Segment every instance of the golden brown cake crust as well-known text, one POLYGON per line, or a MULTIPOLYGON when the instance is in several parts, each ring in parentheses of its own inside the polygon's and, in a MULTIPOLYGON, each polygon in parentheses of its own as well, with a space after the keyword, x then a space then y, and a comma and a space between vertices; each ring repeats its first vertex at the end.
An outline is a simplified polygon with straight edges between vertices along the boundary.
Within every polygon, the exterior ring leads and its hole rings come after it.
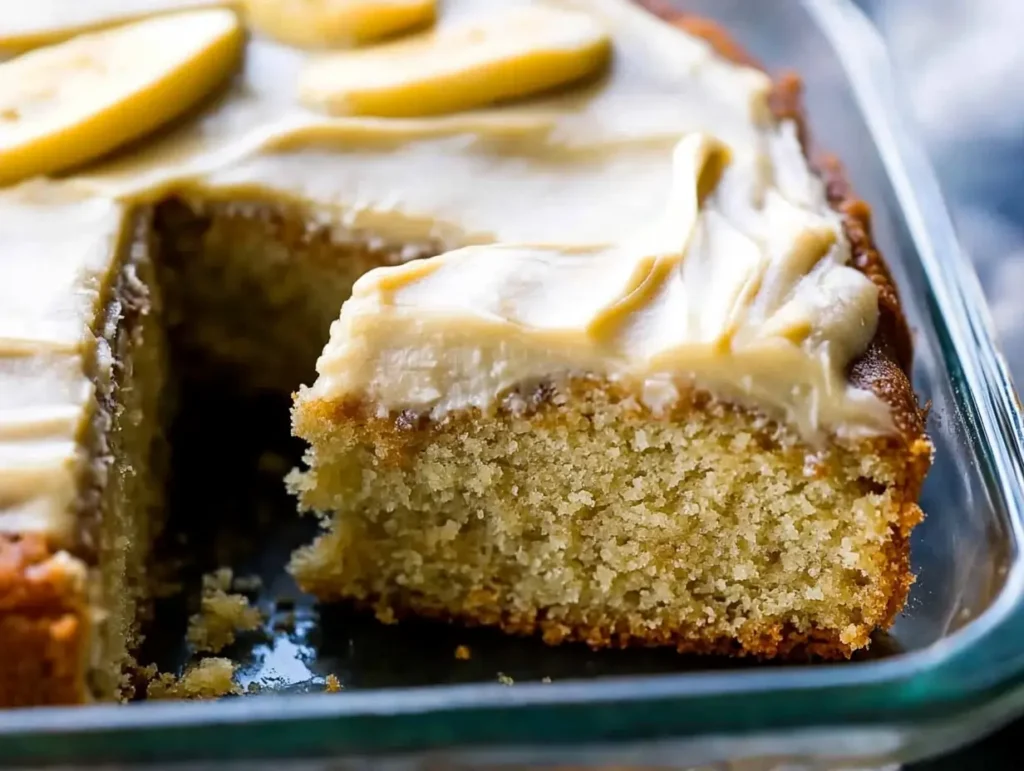
MULTIPOLYGON (((774 80, 770 104, 777 118, 794 120, 808 160, 824 181, 830 205, 842 215, 844 228, 851 245, 852 265, 875 284, 879 292, 879 322, 875 335, 865 352, 851 363, 847 375, 853 385, 873 392, 891 408, 895 425, 909 444, 924 437, 926 411, 921 409, 910 381, 913 351, 912 337, 891 272, 874 245, 871 228, 871 211, 869 205, 855 196, 841 163, 835 156, 816 152, 811 140, 802 99, 802 81, 795 73, 785 73, 774 80)), ((737 44, 727 32, 714 22, 679 12, 662 0, 637 0, 644 6, 662 18, 709 42, 720 54, 738 63, 765 69, 737 44)))
POLYGON ((69 570, 66 562, 56 555, 41 536, 0 536, 0 636, 4 652, 0 659, 0 706, 9 707, 80 703, 86 699, 85 678, 87 636, 87 605, 80 576, 69 570))
MULTIPOLYGON (((475 626, 495 626, 508 634, 527 636, 540 635, 545 644, 554 645, 570 642, 583 643, 594 649, 641 647, 671 647, 681 654, 710 655, 796 661, 815 658, 833 660, 849 658, 853 652, 851 645, 840 639, 839 633, 832 630, 799 631, 789 625, 752 623, 737 636, 703 637, 701 630, 673 625, 656 628, 645 626, 630 627, 611 620, 601 622, 585 621, 570 624, 545 618, 543 612, 508 614, 482 602, 478 607, 466 607, 455 613, 441 612, 429 605, 422 605, 415 596, 408 595, 400 598, 391 597, 385 603, 376 598, 353 602, 354 606, 374 611, 379 619, 389 621, 409 617, 423 617, 475 626)), ((857 647, 862 647, 866 641, 859 641, 857 647)))

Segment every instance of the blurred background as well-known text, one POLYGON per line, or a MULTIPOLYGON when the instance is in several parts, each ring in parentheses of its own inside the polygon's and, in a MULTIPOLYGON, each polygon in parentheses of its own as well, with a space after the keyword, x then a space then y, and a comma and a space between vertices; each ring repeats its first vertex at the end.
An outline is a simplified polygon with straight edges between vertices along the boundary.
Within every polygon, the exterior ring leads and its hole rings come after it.
MULTIPOLYGON (((988 296, 994 320, 1018 387, 1024 383, 1024 202, 1024 68, 1024 45, 1019 41, 1024 30, 1024 0, 857 0, 886 38, 898 80, 942 184, 963 245, 972 258, 988 296)), ((919 765, 906 771, 999 771, 1023 768, 1019 747, 1023 721, 974 746, 946 758, 919 765)))
POLYGON ((1024 47, 1020 42, 1024 27, 1024 0, 856 0, 869 13, 886 38, 902 90, 909 99, 920 137, 926 143, 956 222, 963 245, 973 259, 988 297, 995 323, 1018 384, 1024 383, 1024 300, 1019 289, 1024 283, 1024 197, 1020 192, 1024 178, 1024 47))

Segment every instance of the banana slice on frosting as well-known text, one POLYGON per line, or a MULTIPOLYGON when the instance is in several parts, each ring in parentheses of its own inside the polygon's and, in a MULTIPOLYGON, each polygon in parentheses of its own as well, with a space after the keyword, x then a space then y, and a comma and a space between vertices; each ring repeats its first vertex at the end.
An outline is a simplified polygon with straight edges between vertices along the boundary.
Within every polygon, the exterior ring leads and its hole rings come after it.
POLYGON ((285 43, 300 47, 323 47, 361 44, 433 23, 436 15, 436 0, 246 0, 245 5, 249 22, 254 28, 285 43))
POLYGON ((309 62, 300 77, 300 98, 311 107, 339 115, 365 115, 383 117, 409 117, 456 112, 544 91, 600 72, 610 59, 611 45, 607 30, 589 14, 540 6, 521 6, 490 14, 480 19, 372 48, 326 54, 309 62))
POLYGON ((34 51, 0 64, 0 186, 38 175, 58 172, 102 155, 166 123, 212 92, 237 66, 244 46, 244 30, 235 12, 224 9, 212 9, 163 16, 88 35, 34 51))

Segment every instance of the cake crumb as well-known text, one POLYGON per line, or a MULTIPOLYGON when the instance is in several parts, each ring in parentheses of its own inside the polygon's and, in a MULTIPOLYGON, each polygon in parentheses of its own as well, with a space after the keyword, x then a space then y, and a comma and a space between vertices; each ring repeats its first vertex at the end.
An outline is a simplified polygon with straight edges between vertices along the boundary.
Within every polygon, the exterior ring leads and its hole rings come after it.
POLYGON ((203 591, 200 612, 190 617, 186 638, 195 651, 217 653, 235 641, 237 633, 254 631, 262 625, 263 617, 259 609, 253 607, 243 594, 227 594, 232 582, 232 572, 225 568, 203 577, 203 591))
POLYGON ((132 701, 140 690, 144 691, 149 682, 158 676, 158 668, 155 664, 141 665, 133 657, 129 657, 125 664, 120 681, 120 691, 119 700, 124 703, 132 701))
POLYGON ((149 682, 146 689, 146 698, 155 700, 179 698, 175 691, 177 684, 177 679, 173 674, 167 673, 157 673, 149 682))
POLYGON ((328 674, 326 677, 326 693, 337 693, 343 690, 343 688, 337 676, 333 674, 328 674))
POLYGON ((514 682, 513 678, 501 672, 497 672, 497 679, 500 684, 507 686, 513 686, 514 682))
POLYGON ((242 692, 238 685, 234 682, 235 664, 227 658, 207 658, 185 671, 181 678, 175 678, 172 674, 162 673, 147 686, 147 697, 154 700, 169 699, 209 699, 238 694, 242 692))
POLYGON ((458 645, 455 650, 455 658, 459 660, 469 660, 471 657, 471 650, 468 646, 464 645, 458 645))

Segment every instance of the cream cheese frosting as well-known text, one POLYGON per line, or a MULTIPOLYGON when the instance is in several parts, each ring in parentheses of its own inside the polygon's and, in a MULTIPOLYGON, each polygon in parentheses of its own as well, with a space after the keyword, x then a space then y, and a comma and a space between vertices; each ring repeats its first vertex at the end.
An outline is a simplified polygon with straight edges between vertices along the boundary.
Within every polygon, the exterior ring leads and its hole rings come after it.
MULTIPOLYGON (((71 538, 70 504, 85 461, 78 444, 92 408, 87 361, 97 345, 93 329, 126 236, 129 210, 173 194, 199 200, 287 202, 342 236, 387 244, 436 243, 449 254, 363 279, 343 313, 319 366, 323 374, 309 394, 332 398, 366 394, 386 408, 408 405, 433 411, 486 401, 518 379, 582 368, 646 383, 650 394, 682 375, 791 413, 799 421, 871 432, 888 430, 886 407, 874 396, 846 385, 841 369, 867 342, 878 317, 870 283, 845 266, 849 247, 801 153, 791 124, 774 122, 767 103, 771 82, 762 72, 726 61, 702 40, 666 24, 626 0, 510 0, 500 5, 583 14, 609 33, 611 51, 599 72, 558 89, 456 112, 400 117, 342 114, 319 107, 300 93, 304 74, 346 50, 290 45, 252 27, 238 71, 228 87, 214 89, 192 114, 85 167, 61 170, 54 180, 29 179, 0 192, 0 508, 0 532, 47 531, 58 540, 71 538), (699 208, 693 209, 701 156, 728 158, 721 178, 699 208), (399 336, 390 344, 371 329, 375 323, 399 336), (463 292, 453 305, 436 294, 463 292)), ((74 5, 36 0, 0 14, 0 49, 11 53, 160 15, 185 19, 197 7, 222 6, 244 14, 245 4, 191 0, 78 0, 74 5)), ((488 20, 497 8, 491 0, 447 0, 436 7, 435 34, 488 20)), ((160 40, 173 53, 189 43, 170 32, 160 40)))
POLYGON ((724 398, 759 407, 813 437, 825 427, 853 437, 883 433, 893 427, 888 409, 875 395, 848 385, 844 370, 849 361, 865 349, 878 325, 878 291, 872 282, 847 264, 849 253, 840 222, 825 204, 820 182, 802 169, 802 156, 792 125, 770 134, 766 153, 730 161, 727 147, 699 132, 681 139, 674 154, 674 185, 662 216, 622 241, 606 244, 567 239, 562 243, 497 244, 467 247, 435 257, 371 271, 357 281, 316 367, 321 377, 299 398, 368 401, 384 415, 397 411, 429 412, 434 418, 470 407, 488 409, 515 388, 575 376, 598 376, 629 385, 656 414, 673 404, 681 389, 694 384, 724 398))
POLYGON ((124 207, 114 200, 79 196, 69 189, 39 180, 20 189, 17 194, 0 193, 0 350, 0 533, 51 533, 67 536, 73 527, 78 480, 88 459, 80 442, 85 435, 92 414, 93 382, 88 373, 97 370, 98 335, 104 294, 111 279, 111 257, 121 245, 126 215, 124 207))

